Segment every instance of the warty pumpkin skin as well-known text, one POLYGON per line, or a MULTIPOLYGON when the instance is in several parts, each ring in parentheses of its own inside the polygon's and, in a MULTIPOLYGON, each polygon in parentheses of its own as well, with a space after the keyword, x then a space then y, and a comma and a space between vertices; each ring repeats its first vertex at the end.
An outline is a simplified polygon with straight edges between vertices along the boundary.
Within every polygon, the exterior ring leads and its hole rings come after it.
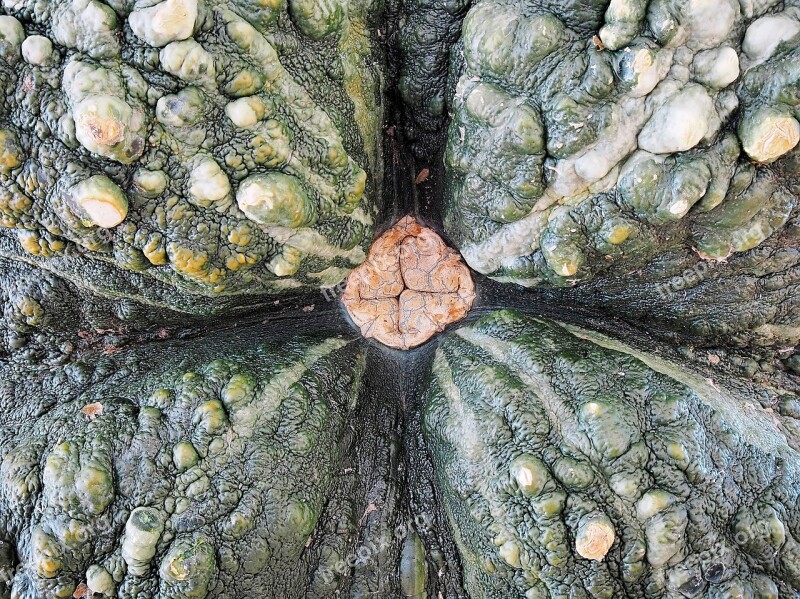
MULTIPOLYGON (((58 402, 45 390, 26 407, 3 402, 7 415, 0 430, 0 531, 0 537, 11 552, 0 555, 6 575, 2 595, 22 598, 71 597, 81 582, 97 597, 325 596, 331 590, 333 577, 323 576, 348 549, 358 507, 347 494, 357 485, 341 471, 352 465, 353 432, 347 424, 354 417, 365 364, 364 348, 340 338, 286 340, 278 345, 264 343, 212 348, 177 346, 150 351, 139 365, 131 355, 126 368, 70 364, 60 375, 60 384, 77 389, 83 377, 94 381, 83 394, 68 393, 58 402), (184 351, 191 355, 170 364, 169 354, 184 351)), ((27 398, 18 377, 17 389, 10 399, 27 398)))
POLYGON ((800 15, 791 3, 691 0, 386 0, 68 0, 3 0, 0 9, 0 306, 0 599, 92 598, 463 599, 739 597, 769 599, 800 594, 800 406, 795 81, 800 15), (432 307, 445 306, 436 274, 457 252, 473 269, 466 319, 409 352, 363 338, 339 301, 346 276, 361 264, 367 286, 380 280, 386 256, 371 242, 402 222, 417 222, 432 243, 419 243, 415 283, 399 271, 396 293, 423 288, 432 307))
POLYGON ((372 236, 379 198, 382 61, 374 34, 380 3, 325 1, 216 2, 189 0, 154 2, 71 0, 64 2, 4 2, 0 28, 3 44, 2 84, 4 101, 0 169, 0 253, 63 274, 102 295, 118 296, 124 284, 137 290, 128 292, 140 301, 189 313, 206 313, 284 293, 338 284, 363 258, 372 236))
POLYGON ((466 586, 472 598, 619 597, 674 596, 699 597, 790 597, 800 589, 800 517, 797 397, 785 396, 775 411, 754 403, 744 403, 721 384, 599 336, 511 311, 498 311, 448 335, 437 349, 425 402, 424 431, 430 443, 438 485, 462 555, 466 586))
MULTIPOLYGON (((526 286, 572 286, 596 280, 595 290, 602 294, 605 279, 634 274, 654 261, 665 285, 680 263, 679 273, 701 262, 736 261, 737 255, 770 242, 759 256, 762 268, 787 274, 796 272, 797 145, 800 135, 793 90, 796 74, 798 20, 795 7, 768 2, 616 0, 612 2, 527 3, 511 0, 474 2, 463 17, 459 45, 447 49, 451 73, 437 80, 451 112, 444 157, 448 179, 444 197, 444 226, 473 268, 496 279, 526 286)), ((412 55, 406 70, 412 72, 422 61, 412 55)), ((648 275, 643 287, 653 287, 653 277, 648 275)))

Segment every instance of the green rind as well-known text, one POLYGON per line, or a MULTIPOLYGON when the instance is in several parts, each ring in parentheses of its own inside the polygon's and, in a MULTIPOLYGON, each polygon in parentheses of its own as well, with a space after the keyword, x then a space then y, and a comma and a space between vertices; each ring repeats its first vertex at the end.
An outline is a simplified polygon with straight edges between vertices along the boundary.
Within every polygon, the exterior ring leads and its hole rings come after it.
MULTIPOLYGON (((0 63, 5 100, 0 139, 0 234, 3 257, 42 263, 62 256, 69 263, 71 281, 102 295, 116 296, 125 286, 155 287, 178 296, 184 312, 221 311, 242 299, 295 293, 337 284, 365 255, 380 202, 381 159, 379 152, 383 63, 373 30, 384 6, 371 0, 351 0, 298 10, 299 2, 196 2, 192 0, 166 0, 148 7, 121 2, 107 6, 93 0, 71 0, 58 7, 31 2, 6 2, 1 10, 10 46, 0 63), (268 173, 289 177, 306 198, 313 217, 275 222, 249 218, 237 205, 239 185, 250 176, 268 173), (94 205, 94 216, 83 208, 88 191, 82 183, 101 174, 125 194, 106 207, 94 205), (35 33, 52 39, 51 56, 42 58, 23 39, 35 33), (99 275, 94 261, 102 261, 108 274, 99 275), (98 11, 108 15, 101 28, 98 11), (22 60, 19 45, 30 48, 22 60), (162 29, 148 25, 162 18, 162 29)), ((144 289, 141 299, 152 304, 144 289)))
POLYGON ((462 26, 463 64, 457 67, 445 156, 446 184, 443 201, 445 226, 471 267, 500 281, 540 287, 567 287, 625 276, 675 249, 688 248, 710 262, 753 249, 777 234, 797 211, 797 145, 800 129, 794 116, 798 100, 792 90, 798 46, 796 9, 772 5, 740 7, 738 2, 697 2, 620 0, 610 3, 582 3, 582 20, 571 9, 538 2, 535 7, 515 0, 486 0, 472 4, 462 26), (542 128, 528 143, 520 130, 532 131, 514 111, 517 106, 537 116, 542 128), (765 31, 777 26, 771 19, 784 20, 772 38, 765 31))
POLYGON ((586 334, 513 312, 501 310, 449 335, 438 348, 426 397, 424 428, 437 471, 438 488, 462 555, 466 586, 472 598, 622 597, 726 596, 778 597, 800 591, 798 486, 800 471, 796 422, 788 411, 780 416, 679 368, 654 359, 647 365, 629 353, 605 348, 586 334), (597 562, 578 555, 575 543, 585 523, 604 519, 612 524, 616 537, 608 553, 597 562), (529 468, 527 478, 516 476, 519 460, 529 468))
POLYGON ((239 348, 160 348, 142 358, 152 365, 160 355, 164 366, 141 371, 135 352, 128 352, 126 369, 102 375, 102 368, 83 366, 90 379, 81 382, 77 363, 60 370, 61 390, 52 375, 42 376, 40 369, 4 364, 3 377, 13 385, 10 397, 4 390, 0 431, 0 541, 11 550, 2 574, 12 573, 8 590, 18 599, 38 599, 71 596, 80 583, 111 585, 102 593, 119 598, 162 597, 322 596, 317 587, 334 592, 339 582, 324 575, 349 548, 354 524, 346 495, 340 495, 341 473, 353 440, 348 424, 357 406, 365 357, 358 344, 337 338, 297 338, 271 344, 239 344, 239 348), (38 372, 43 383, 24 384, 25 376, 38 372), (43 413, 35 406, 42 401, 50 403, 43 413))

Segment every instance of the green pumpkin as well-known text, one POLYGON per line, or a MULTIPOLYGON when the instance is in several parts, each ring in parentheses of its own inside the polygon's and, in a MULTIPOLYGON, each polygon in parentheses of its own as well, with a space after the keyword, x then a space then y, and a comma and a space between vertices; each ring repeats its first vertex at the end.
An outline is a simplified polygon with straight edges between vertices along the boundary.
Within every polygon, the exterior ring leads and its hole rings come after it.
POLYGON ((348 599, 773 598, 800 594, 800 230, 798 190, 800 6, 759 0, 5 0, 0 3, 0 384, 0 599, 348 599), (467 317, 411 351, 393 350, 359 334, 421 326, 430 310, 431 335, 454 319, 445 296, 468 287, 467 317), (431 230, 408 239, 391 227, 407 214, 431 230), (349 298, 360 316, 358 329, 339 300, 355 267, 349 298), (439 238, 457 249, 472 272, 448 278, 459 258, 439 238))

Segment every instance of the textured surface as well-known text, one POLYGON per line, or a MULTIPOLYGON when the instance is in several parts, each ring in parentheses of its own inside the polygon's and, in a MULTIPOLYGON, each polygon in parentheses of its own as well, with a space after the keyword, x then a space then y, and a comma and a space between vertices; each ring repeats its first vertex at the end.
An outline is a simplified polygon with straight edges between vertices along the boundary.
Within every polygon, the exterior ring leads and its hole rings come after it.
POLYGON ((783 598, 796 596, 800 583, 800 353, 800 256, 798 252, 796 79, 800 15, 792 0, 291 0, 0 0, 0 275, 0 599, 156 598, 289 599, 783 598), (364 331, 408 348, 466 312, 474 291, 467 271, 435 235, 407 219, 366 257, 373 233, 409 213, 457 243, 475 267, 506 284, 475 275, 475 306, 462 327, 406 353, 359 339, 336 298, 349 271, 365 260, 346 296, 364 331))
MULTIPOLYGON (((348 528, 353 526, 351 508, 337 500, 343 466, 353 440, 346 423, 356 411, 365 356, 355 344, 331 338, 286 340, 278 345, 243 345, 237 350, 194 349, 193 356, 162 369, 140 370, 134 353, 128 353, 127 366, 99 372, 87 365, 66 367, 51 383, 27 385, 22 382, 37 370, 2 367, 3 393, 0 399, 0 560, 0 596, 21 599, 70 597, 82 582, 99 597, 302 597, 323 597, 334 591, 337 583, 321 574, 347 552, 348 528), (9 587, 4 583, 8 572, 14 573, 9 587)), ((151 348, 147 358, 169 359, 169 352, 151 348)), ((177 345, 172 349, 179 352, 192 347, 177 345)))
POLYGON ((398 91, 409 109, 404 127, 411 137, 415 153, 424 155, 435 154, 440 144, 440 139, 447 122, 448 111, 452 98, 447 83, 452 60, 457 60, 460 50, 457 44, 461 29, 461 21, 470 4, 469 0, 409 0, 405 3, 406 9, 405 22, 400 32, 399 47, 402 55, 401 70, 397 83, 398 91))
POLYGON ((735 255, 724 262, 704 260, 690 248, 675 248, 665 252, 646 266, 630 274, 608 276, 564 291, 564 301, 585 304, 647 327, 650 332, 666 334, 666 338, 674 342, 684 342, 701 347, 706 346, 751 348, 757 352, 765 348, 774 348, 783 357, 789 357, 800 340, 800 253, 798 249, 799 229, 796 219, 775 235, 751 251, 735 255))
POLYGON ((472 305, 475 295, 471 274, 455 251, 447 247, 442 240, 433 230, 423 227, 412 217, 405 217, 378 238, 371 248, 367 260, 349 275, 342 301, 350 316, 366 338, 373 338, 388 346, 403 349, 415 347, 426 341, 449 324, 464 318, 472 305))
POLYGON ((208 298, 219 298, 211 308, 241 302, 231 296, 253 297, 336 284, 361 260, 371 237, 379 196, 380 62, 370 31, 381 4, 358 0, 232 2, 177 0, 150 2, 71 0, 59 3, 8 0, 0 10, 2 115, 0 134, 0 253, 69 274, 72 281, 105 294, 118 295, 125 286, 139 287, 141 299, 191 312, 208 311, 208 298))
POLYGON ((471 598, 622 597, 785 597, 800 592, 800 533, 797 398, 787 397, 779 411, 761 409, 754 397, 735 397, 714 383, 650 357, 646 364, 631 355, 602 347, 583 334, 573 334, 558 325, 503 310, 449 335, 438 348, 427 393, 424 426, 437 471, 438 483, 461 553, 471 598))
POLYGON ((797 145, 800 133, 792 84, 797 79, 798 9, 771 2, 626 0, 560 3, 487 0, 473 4, 462 25, 463 64, 452 60, 457 81, 445 155, 449 186, 445 194, 445 226, 472 268, 501 280, 527 285, 562 286, 633 272, 649 261, 676 248, 686 248, 713 262, 758 246, 783 227, 796 207, 797 145))
POLYGON ((35 363, 62 364, 69 361, 69 356, 82 345, 94 343, 102 339, 108 351, 113 351, 117 342, 132 342, 144 335, 163 339, 174 334, 175 329, 197 327, 201 319, 188 317, 174 310, 156 309, 133 298, 135 291, 125 286, 124 291, 131 291, 131 296, 108 298, 93 296, 63 277, 24 262, 0 258, 0 303, 2 310, 0 321, 0 356, 23 358, 35 363))

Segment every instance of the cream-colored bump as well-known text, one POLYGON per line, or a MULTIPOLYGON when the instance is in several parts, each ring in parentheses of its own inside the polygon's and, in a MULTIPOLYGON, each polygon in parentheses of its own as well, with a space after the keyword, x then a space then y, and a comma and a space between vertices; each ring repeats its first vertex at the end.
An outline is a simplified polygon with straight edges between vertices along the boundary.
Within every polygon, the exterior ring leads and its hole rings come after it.
POLYGON ((157 47, 162 47, 170 42, 187 39, 192 35, 198 15, 198 0, 166 0, 153 6, 132 12, 129 17, 129 23, 134 33, 150 45, 157 47))
POLYGON ((38 35, 32 35, 23 41, 21 47, 23 58, 30 64, 36 66, 40 66, 46 63, 52 55, 53 51, 53 44, 48 38, 38 35))
POLYGON ((78 215, 90 225, 94 225, 103 228, 112 228, 119 224, 126 218, 128 211, 128 201, 120 187, 107 177, 103 175, 95 175, 83 181, 74 187, 71 194, 72 201, 78 215))
POLYGON ((603 559, 610 549, 614 542, 615 538, 615 533, 613 525, 607 517, 603 516, 596 516, 587 520, 580 525, 578 532, 576 536, 575 547, 578 554, 582 557, 586 559, 599 561, 603 559))
POLYGON ((800 22, 788 14, 765 15, 753 21, 746 30, 742 44, 742 51, 751 61, 749 66, 757 65, 771 57, 781 43, 795 36, 800 30, 800 22))
POLYGON ((241 98, 235 101, 229 103, 226 107, 226 114, 237 127, 244 128, 249 128, 257 124, 260 120, 264 118, 266 112, 264 102, 257 97, 251 96, 252 97, 241 98))
POLYGON ((794 148, 800 140, 800 123, 789 114, 784 114, 769 108, 759 110, 752 118, 747 119, 740 127, 743 149, 754 161, 766 163, 771 162, 782 156, 794 148))
POLYGON ((230 193, 231 189, 230 183, 228 178, 214 159, 209 157, 204 157, 197 164, 191 172, 189 193, 199 204, 207 207, 213 203, 223 200, 230 193))

